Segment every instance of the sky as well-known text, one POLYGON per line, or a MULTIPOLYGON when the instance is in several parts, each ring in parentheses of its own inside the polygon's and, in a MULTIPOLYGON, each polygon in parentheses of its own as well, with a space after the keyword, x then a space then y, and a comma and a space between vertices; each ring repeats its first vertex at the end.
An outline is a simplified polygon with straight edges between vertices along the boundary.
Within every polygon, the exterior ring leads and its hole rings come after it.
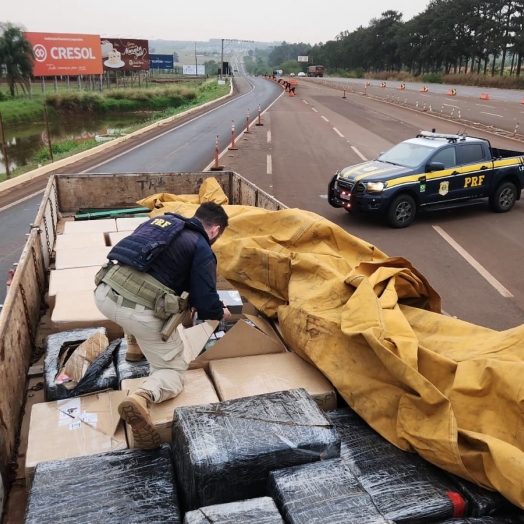
POLYGON ((372 18, 378 18, 385 10, 395 10, 403 13, 403 20, 407 21, 424 10, 428 4, 428 0, 370 0, 358 2, 354 0, 327 0, 321 1, 301 0, 195 0, 191 1, 171 0, 0 0, 0 21, 22 25, 29 32, 44 32, 98 34, 103 37, 127 37, 131 38, 200 41, 212 39, 237 39, 270 42, 306 43, 313 44, 332 40, 343 31, 352 31, 361 25, 367 26, 372 18))

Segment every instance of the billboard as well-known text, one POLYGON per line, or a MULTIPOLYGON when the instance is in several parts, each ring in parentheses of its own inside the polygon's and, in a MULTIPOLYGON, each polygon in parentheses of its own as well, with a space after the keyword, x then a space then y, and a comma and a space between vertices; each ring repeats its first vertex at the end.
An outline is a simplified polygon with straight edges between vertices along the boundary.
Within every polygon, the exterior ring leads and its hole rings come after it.
POLYGON ((98 42, 101 47, 103 65, 104 71, 118 70, 127 71, 150 70, 148 40, 122 39, 103 38, 98 42))
POLYGON ((32 46, 34 54, 34 76, 82 75, 99 74, 103 73, 101 57, 100 40, 99 35, 42 33, 26 32, 25 36, 32 46))
POLYGON ((205 66, 203 65, 198 65, 198 68, 196 69, 195 65, 183 65, 183 74, 186 75, 205 75, 205 66))
POLYGON ((307 64, 308 60, 308 56, 298 56, 298 62, 306 62, 307 64))
POLYGON ((157 54, 149 54, 150 64, 150 68, 153 69, 169 70, 173 70, 174 66, 174 59, 173 55, 157 54))

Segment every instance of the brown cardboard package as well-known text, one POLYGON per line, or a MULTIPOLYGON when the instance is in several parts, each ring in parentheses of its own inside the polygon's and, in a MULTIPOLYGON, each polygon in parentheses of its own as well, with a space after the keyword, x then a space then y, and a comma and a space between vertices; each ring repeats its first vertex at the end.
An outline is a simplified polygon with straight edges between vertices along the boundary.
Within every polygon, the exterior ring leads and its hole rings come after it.
POLYGON ((126 231, 129 232, 133 231, 142 223, 150 219, 146 216, 147 217, 133 217, 117 218, 116 223, 117 231, 120 232, 126 231))
POLYGON ((116 232, 108 233, 107 236, 108 243, 111 247, 112 246, 116 245, 118 242, 124 238, 128 237, 132 232, 130 231, 122 231, 120 232, 116 232))
POLYGON ((89 232, 96 232, 107 233, 117 231, 115 219, 101 219, 99 220, 73 221, 66 221, 64 224, 64 234, 77 234, 89 232))
POLYGON ((70 249, 56 250, 55 263, 55 270, 81 267, 94 266, 99 266, 99 267, 107 261, 107 255, 111 249, 111 246, 104 246, 98 247, 82 248, 70 249))
MULTIPOLYGON (((171 444, 172 436, 172 426, 174 409, 178 407, 199 405, 219 402, 214 386, 203 369, 187 371, 183 390, 177 397, 158 404, 152 404, 150 408, 151 419, 157 428, 160 434, 162 442, 171 444)), ((144 380, 142 377, 137 379, 129 379, 122 382, 121 389, 127 393, 132 393, 144 380)), ((130 428, 126 428, 128 442, 129 448, 134 448, 134 441, 130 428)))
POLYGON ((184 357, 190 369, 204 368, 208 370, 210 361, 245 356, 279 353, 283 353, 287 351, 284 345, 269 323, 265 319, 252 315, 245 315, 246 319, 252 322, 256 327, 251 326, 244 320, 240 320, 220 339, 204 353, 200 353, 218 325, 218 321, 208 321, 189 328, 178 326, 178 331, 184 344, 184 357))
POLYGON ((55 305, 51 316, 51 320, 54 330, 58 332, 79 328, 94 327, 106 327, 109 340, 113 340, 123 336, 123 331, 121 327, 108 319, 98 310, 94 298, 94 292, 91 290, 67 292, 60 291, 56 294, 55 305))
POLYGON ((253 356, 212 361, 209 365, 210 373, 221 401, 279 391, 300 388, 304 388, 324 411, 336 409, 337 401, 335 389, 320 371, 293 353, 277 354, 253 356))
POLYGON ((48 298, 48 303, 51 309, 54 309, 56 294, 59 292, 89 291, 94 291, 95 287, 94 279, 101 266, 87 266, 89 267, 64 269, 58 270, 51 270, 50 274, 48 298))
POLYGON ((104 234, 101 232, 86 232, 88 233, 70 234, 66 234, 58 235, 55 242, 54 249, 55 251, 66 249, 101 247, 106 246, 106 242, 104 234))
POLYGON ((80 344, 73 352, 66 362, 62 370, 60 370, 60 375, 65 375, 75 382, 78 383, 86 373, 89 367, 96 358, 103 350, 109 346, 109 339, 101 332, 95 334, 80 344))
POLYGON ((71 399, 32 405, 25 468, 27 486, 31 483, 36 465, 41 462, 65 459, 123 449, 127 449, 127 445, 124 428, 117 411, 118 404, 125 398, 126 393, 122 391, 100 393, 71 399))

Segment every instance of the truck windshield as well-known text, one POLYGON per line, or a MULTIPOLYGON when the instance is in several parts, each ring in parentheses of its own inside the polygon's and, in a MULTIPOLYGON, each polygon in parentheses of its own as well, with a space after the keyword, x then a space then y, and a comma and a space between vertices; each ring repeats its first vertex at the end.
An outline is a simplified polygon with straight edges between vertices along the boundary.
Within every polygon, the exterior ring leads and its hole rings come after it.
POLYGON ((378 157, 379 161, 412 168, 419 166, 435 151, 435 148, 407 142, 402 142, 378 157))

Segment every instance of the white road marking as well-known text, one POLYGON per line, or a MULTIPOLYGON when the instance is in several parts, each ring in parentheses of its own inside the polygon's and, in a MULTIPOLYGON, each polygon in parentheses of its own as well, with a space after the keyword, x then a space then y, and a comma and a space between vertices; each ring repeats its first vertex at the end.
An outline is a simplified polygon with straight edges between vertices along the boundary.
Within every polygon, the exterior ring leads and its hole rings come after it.
POLYGON ((363 161, 367 161, 367 159, 355 146, 351 146, 351 148, 363 161))
POLYGON ((329 123, 329 121, 325 116, 321 116, 322 119, 329 123))
POLYGON ((336 128, 334 126, 333 130, 342 138, 345 138, 343 134, 336 128))
POLYGON ((433 226, 434 230, 446 241, 485 279, 504 297, 509 298, 513 298, 512 293, 506 288, 492 275, 478 262, 451 237, 441 228, 438 226, 433 226))
POLYGON ((267 133, 267 143, 271 143, 271 131, 268 130, 267 133))
POLYGON ((272 157, 271 155, 267 155, 267 174, 270 175, 272 174, 272 157))
POLYGON ((443 106, 457 108, 455 109, 460 109, 460 106, 458 106, 450 104, 442 104, 443 106))
POLYGON ((484 114, 497 117, 504 118, 503 115, 495 114, 487 112, 481 112, 481 114, 484 114))
POLYGON ((487 108, 495 108, 495 106, 493 106, 482 104, 477 104, 479 103, 475 104, 477 106, 487 108))
POLYGON ((318 112, 318 110, 316 110, 316 109, 312 107, 311 109, 315 112, 319 113, 318 112))
POLYGON ((303 100, 304 103, 308 105, 308 102, 305 100, 303 100))
POLYGON ((1 212, 17 205, 34 197, 44 192, 46 190, 44 189, 41 190, 25 197, 19 200, 0 208, 0 212, 1 212))

